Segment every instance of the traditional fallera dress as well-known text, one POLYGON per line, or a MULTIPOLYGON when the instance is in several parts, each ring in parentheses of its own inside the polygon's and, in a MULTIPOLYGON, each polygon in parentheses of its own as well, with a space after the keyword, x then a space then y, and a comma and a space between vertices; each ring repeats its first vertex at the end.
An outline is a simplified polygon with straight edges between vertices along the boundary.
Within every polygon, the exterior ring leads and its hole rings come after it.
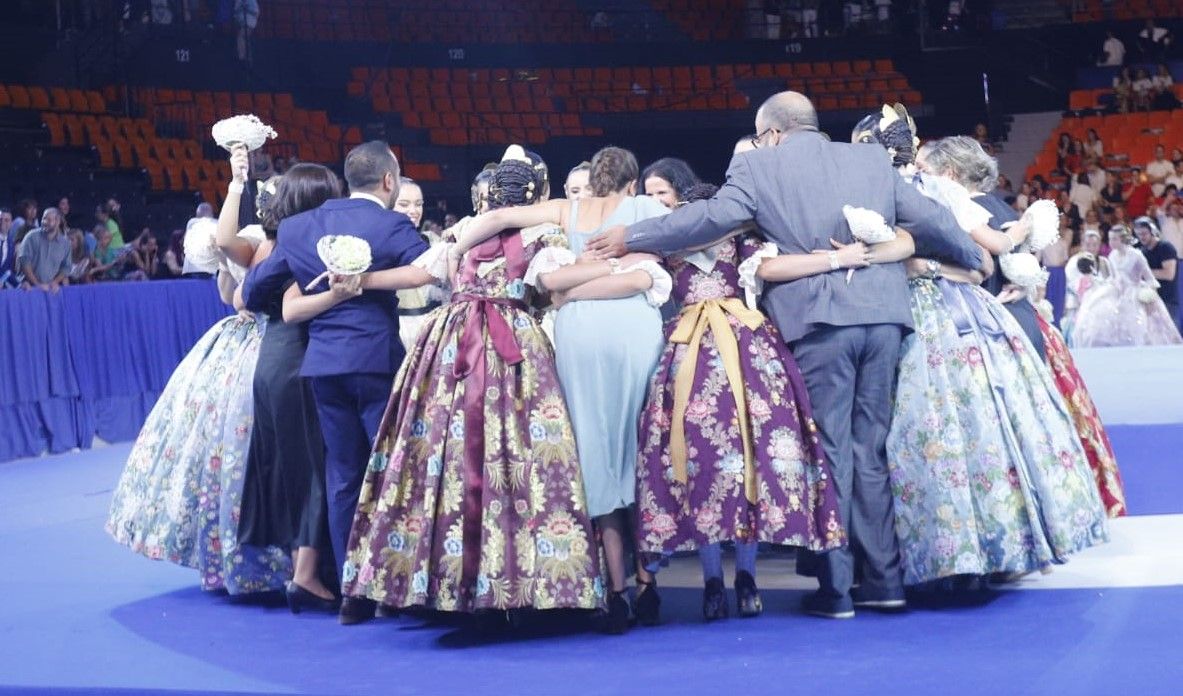
MULTIPOLYGON (((106 529, 117 541, 150 558, 168 561, 199 570, 203 590, 224 589, 233 594, 279 590, 291 576, 291 558, 283 548, 245 545, 238 542, 240 510, 253 416, 252 383, 265 321, 234 315, 215 323, 180 363, 144 423, 114 493, 106 529)), ((243 229, 238 235, 257 246, 263 239, 262 229, 255 225, 243 229)), ((229 263, 228 270, 240 284, 247 270, 229 263)))
POLYGON ((984 288, 941 278, 919 277, 909 280, 915 331, 903 340, 894 410, 887 446, 896 520, 906 584, 914 585, 950 576, 1029 572, 1064 560, 1072 553, 1107 540, 1106 515, 1071 416, 1047 368, 1012 315, 984 288))
POLYGON ((1072 347, 1101 347, 1180 344, 1183 340, 1156 290, 1158 286, 1144 255, 1136 249, 1126 247, 1112 250, 1107 258, 1111 271, 1109 281, 1101 286, 1091 289, 1081 302, 1071 335, 1072 347))
POLYGON ((682 307, 680 315, 666 325, 667 342, 653 377, 641 422, 641 449, 637 481, 639 551, 666 554, 729 540, 767 542, 824 551, 843 545, 846 536, 838 517, 835 492, 806 390, 797 365, 774 326, 759 311, 743 302, 743 286, 754 287, 757 262, 779 252, 755 235, 735 236, 699 252, 666 259, 673 276, 673 297, 682 307))
POLYGON ((1113 450, 1099 414, 1069 351, 1060 333, 1043 316, 1039 316, 1040 327, 1043 332, 1047 351, 1047 359, 1056 385, 1062 396, 1071 415, 1094 476, 1101 500, 1109 517, 1123 516, 1127 513, 1123 484, 1113 450))
MULTIPOLYGON (((604 602, 604 589, 572 428, 557 376, 551 344, 526 307, 527 286, 536 284, 538 276, 572 259, 562 232, 554 227, 504 231, 466 253, 450 302, 432 312, 398 374, 363 485, 343 573, 343 592, 349 596, 364 596, 393 607, 421 606, 446 611, 524 608, 597 608, 604 602)), ((441 280, 447 277, 446 246, 441 243, 415 262, 441 280)))
MULTIPOLYGON (((570 411, 579 452, 590 514, 596 518, 635 503, 638 447, 638 423, 650 380, 664 346, 660 308, 668 298, 672 282, 667 273, 653 260, 632 267, 649 273, 654 280, 650 290, 621 299, 570 301, 557 310, 554 331, 558 373, 570 411)), ((579 201, 574 201, 567 233, 571 251, 578 257, 588 240, 607 228, 667 214, 669 210, 652 197, 626 197, 595 231, 577 232, 579 201)))

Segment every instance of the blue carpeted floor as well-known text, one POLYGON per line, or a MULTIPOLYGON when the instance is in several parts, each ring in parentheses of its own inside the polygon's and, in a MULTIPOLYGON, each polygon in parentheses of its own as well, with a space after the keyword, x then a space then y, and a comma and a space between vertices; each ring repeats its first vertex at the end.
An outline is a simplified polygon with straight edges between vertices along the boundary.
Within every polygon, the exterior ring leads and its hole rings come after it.
MULTIPOLYGON (((906 616, 886 616, 865 612, 847 623, 814 619, 797 614, 798 591, 765 592, 765 616, 706 625, 699 619, 699 590, 664 589, 666 625, 611 639, 585 630, 582 618, 542 616, 518 632, 482 633, 465 622, 401 618, 345 628, 326 616, 293 616, 276 603, 243 603, 197 590, 195 572, 140 558, 109 540, 101 530, 110 491, 129 447, 124 446, 0 466, 0 686, 0 693, 181 693, 448 694, 752 694, 821 693, 1179 694, 1183 673, 1178 637, 1183 621, 1183 586, 1094 590, 1017 591, 992 594, 966 606, 914 606, 906 616)), ((1135 514, 1183 513, 1182 426, 1124 426, 1111 429, 1135 514)))

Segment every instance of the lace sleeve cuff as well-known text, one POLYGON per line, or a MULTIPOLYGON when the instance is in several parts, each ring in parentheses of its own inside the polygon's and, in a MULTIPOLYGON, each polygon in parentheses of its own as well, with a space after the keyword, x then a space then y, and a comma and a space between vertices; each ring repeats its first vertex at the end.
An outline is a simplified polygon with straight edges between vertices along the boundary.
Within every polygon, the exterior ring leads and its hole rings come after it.
POLYGON ((576 257, 568 248, 554 246, 543 248, 535 255, 527 269, 524 278, 524 284, 534 287, 538 287, 539 276, 555 271, 564 266, 576 263, 576 257))
POLYGON ((448 281, 448 252, 452 245, 448 243, 438 243, 429 247, 429 249, 413 261, 411 265, 425 270, 433 277, 440 281, 448 281))
POLYGON ((651 306, 658 307, 664 304, 670 297, 673 287, 672 277, 657 263, 653 261, 644 261, 616 271, 616 273, 623 273, 635 271, 642 271, 648 274, 652 281, 651 287, 645 291, 645 298, 651 306))
POLYGON ((759 296, 763 288, 763 281, 757 277, 757 272, 762 262, 766 259, 775 257, 780 254, 778 248, 774 243, 766 242, 757 251, 742 262, 738 267, 739 283, 745 292, 745 302, 749 308, 756 309, 759 296))

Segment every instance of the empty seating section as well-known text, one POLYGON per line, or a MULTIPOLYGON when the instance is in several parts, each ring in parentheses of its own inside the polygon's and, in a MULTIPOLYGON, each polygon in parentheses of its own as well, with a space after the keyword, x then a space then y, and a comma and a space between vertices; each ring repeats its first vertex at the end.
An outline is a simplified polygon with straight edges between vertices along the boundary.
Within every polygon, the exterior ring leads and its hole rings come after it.
POLYGON ((1183 17, 1183 3, 1178 0, 1071 0, 1072 17, 1075 22, 1083 22, 1120 21, 1151 18, 1162 20, 1172 17, 1183 17))
POLYGON ((650 0, 651 6, 665 14, 666 18, 694 41, 733 40, 744 39, 747 0, 650 0))
POLYGON ((765 86, 770 80, 812 96, 821 110, 878 108, 883 102, 900 101, 916 106, 921 98, 889 60, 824 63, 707 65, 692 66, 543 68, 539 69, 355 68, 346 91, 355 98, 368 98, 375 112, 400 114, 405 127, 430 130, 432 143, 443 145, 524 142, 538 145, 555 136, 597 136, 602 131, 584 124, 584 115, 682 110, 699 111, 748 110, 751 102, 741 88, 747 79, 765 86))
POLYGON ((1170 147, 1183 141, 1183 108, 1172 111, 1159 111, 1077 117, 1066 117, 1054 131, 1026 172, 1027 180, 1038 174, 1053 183, 1066 183, 1066 177, 1057 171, 1057 144, 1060 133, 1066 132, 1083 141, 1089 129, 1095 129, 1104 144, 1105 154, 1102 164, 1106 169, 1122 171, 1132 167, 1143 167, 1152 160, 1155 147, 1160 144, 1170 147))
POLYGON ((450 45, 486 43, 572 43, 606 41, 610 36, 609 31, 592 29, 590 17, 582 12, 576 0, 518 0, 512 3, 501 0, 403 0, 394 2, 376 0, 268 0, 260 15, 258 30, 260 37, 314 41, 378 41, 399 43, 444 43, 450 45))
POLYGON ((106 101, 99 91, 36 86, 30 87, 19 85, 0 85, 0 108, 32 109, 41 111, 72 112, 83 114, 101 114, 107 111, 106 101))

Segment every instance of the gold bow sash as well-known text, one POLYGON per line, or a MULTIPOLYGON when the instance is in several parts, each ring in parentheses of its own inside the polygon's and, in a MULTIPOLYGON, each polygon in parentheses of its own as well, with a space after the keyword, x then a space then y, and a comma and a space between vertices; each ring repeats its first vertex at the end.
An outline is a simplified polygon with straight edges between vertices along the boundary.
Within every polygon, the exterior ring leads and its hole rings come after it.
POLYGON ((744 453, 745 493, 749 503, 756 504, 758 493, 751 435, 737 339, 728 319, 728 313, 753 331, 764 322, 765 318, 760 312, 747 307, 740 298, 705 299, 683 308, 677 325, 669 340, 673 343, 687 344, 688 348, 679 366, 675 376, 670 448, 674 479, 683 485, 687 480, 687 447, 685 433, 685 417, 694 383, 701 342, 708 328, 713 335, 736 405, 736 413, 740 429, 744 453))

